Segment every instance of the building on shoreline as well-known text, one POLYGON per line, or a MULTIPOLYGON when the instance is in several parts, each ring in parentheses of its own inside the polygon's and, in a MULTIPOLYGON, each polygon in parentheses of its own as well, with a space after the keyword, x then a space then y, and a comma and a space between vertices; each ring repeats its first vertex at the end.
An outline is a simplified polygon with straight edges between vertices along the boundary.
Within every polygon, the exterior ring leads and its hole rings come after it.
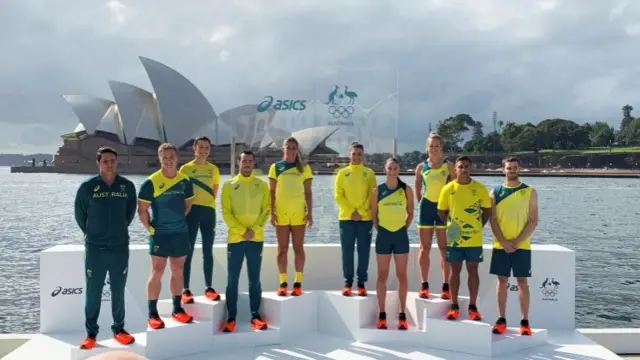
POLYGON ((249 148, 258 154, 258 167, 264 171, 273 162, 281 158, 280 146, 286 137, 293 136, 298 140, 303 155, 313 167, 323 167, 323 164, 335 162, 339 153, 326 146, 326 140, 339 129, 335 126, 319 126, 291 132, 271 126, 276 113, 274 109, 259 112, 257 104, 249 104, 233 108, 217 115, 207 99, 194 84, 172 68, 151 59, 140 57, 155 92, 150 92, 130 84, 114 81, 108 81, 114 100, 110 100, 83 95, 67 95, 63 96, 79 120, 79 124, 72 132, 62 135, 63 144, 54 155, 53 168, 47 172, 82 173, 95 172, 95 153, 100 146, 112 146, 120 155, 120 171, 127 173, 147 174, 158 168, 157 147, 164 142, 170 142, 178 147, 180 165, 193 158, 191 147, 194 138, 198 136, 208 136, 214 144, 210 160, 218 165, 223 173, 229 173, 232 154, 249 148))

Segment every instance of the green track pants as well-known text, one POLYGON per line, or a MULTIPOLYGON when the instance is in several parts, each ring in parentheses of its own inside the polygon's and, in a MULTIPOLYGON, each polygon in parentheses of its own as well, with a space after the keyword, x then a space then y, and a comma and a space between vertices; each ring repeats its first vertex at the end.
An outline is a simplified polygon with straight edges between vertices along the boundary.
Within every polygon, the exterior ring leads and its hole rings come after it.
POLYGON ((187 220, 191 250, 185 262, 183 271, 184 275, 183 280, 185 289, 190 287, 191 264, 195 247, 198 231, 200 231, 202 237, 203 267, 205 283, 205 287, 212 287, 213 267, 213 247, 215 234, 216 218, 216 213, 215 209, 205 206, 193 205, 187 217, 187 220))
POLYGON ((128 245, 109 248, 85 244, 85 272, 86 284, 85 307, 85 326, 88 335, 97 335, 99 331, 98 321, 102 300, 109 300, 109 291, 112 304, 112 310, 113 324, 111 329, 115 333, 123 329, 125 320, 125 290, 128 272, 129 254, 129 249, 128 245), (105 290, 105 286, 110 287, 105 290))

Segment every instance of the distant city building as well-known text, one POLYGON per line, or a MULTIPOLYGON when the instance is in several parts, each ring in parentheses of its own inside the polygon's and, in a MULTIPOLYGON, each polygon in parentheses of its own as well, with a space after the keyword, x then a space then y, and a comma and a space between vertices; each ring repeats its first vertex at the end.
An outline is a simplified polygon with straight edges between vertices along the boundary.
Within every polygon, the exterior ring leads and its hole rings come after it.
POLYGON ((192 158, 191 143, 196 136, 207 136, 212 140, 214 147, 211 160, 224 170, 229 168, 232 139, 236 141, 236 153, 248 147, 260 153, 259 165, 263 167, 281 157, 280 148, 284 139, 292 135, 299 141, 302 154, 313 163, 333 162, 339 153, 325 146, 326 140, 338 130, 338 126, 323 126, 308 128, 293 132, 273 127, 272 123, 277 110, 271 109, 258 111, 258 104, 249 104, 230 109, 217 115, 209 102, 196 86, 178 72, 167 66, 151 59, 139 57, 153 87, 153 93, 123 82, 108 81, 114 100, 105 99, 84 95, 63 95, 80 122, 72 132, 62 135, 63 144, 54 156, 54 166, 69 171, 87 172, 95 170, 95 153, 100 146, 111 146, 120 153, 120 165, 130 172, 147 173, 158 167, 157 148, 161 142, 170 142, 180 149, 180 162, 184 163, 192 158))

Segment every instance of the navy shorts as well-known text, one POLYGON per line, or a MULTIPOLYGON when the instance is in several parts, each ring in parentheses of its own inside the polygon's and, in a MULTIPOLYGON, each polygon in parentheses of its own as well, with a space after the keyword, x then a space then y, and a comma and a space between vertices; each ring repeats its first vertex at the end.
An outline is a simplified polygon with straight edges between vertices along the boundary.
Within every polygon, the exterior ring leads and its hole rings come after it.
POLYGON ((438 214, 437 203, 431 202, 425 198, 421 198, 420 205, 418 223, 417 227, 430 229, 431 228, 436 228, 445 229, 445 224, 439 216, 438 214))
POLYGON ((531 277, 531 251, 527 250, 519 249, 512 253, 508 253, 502 249, 493 249, 490 266, 490 273, 502 277, 511 277, 512 273, 514 278, 526 278, 531 277))
POLYGON ((446 252, 446 261, 450 263, 461 263, 466 261, 468 263, 478 263, 483 262, 483 247, 481 246, 479 247, 447 247, 446 252))
POLYGON ((397 254, 408 254, 410 249, 408 233, 406 226, 394 232, 389 231, 381 226, 379 226, 377 232, 375 243, 376 254, 384 255, 397 254))
POLYGON ((171 257, 175 258, 189 255, 191 250, 191 246, 188 232, 183 233, 171 234, 156 234, 149 236, 149 251, 150 255, 166 258, 171 257))

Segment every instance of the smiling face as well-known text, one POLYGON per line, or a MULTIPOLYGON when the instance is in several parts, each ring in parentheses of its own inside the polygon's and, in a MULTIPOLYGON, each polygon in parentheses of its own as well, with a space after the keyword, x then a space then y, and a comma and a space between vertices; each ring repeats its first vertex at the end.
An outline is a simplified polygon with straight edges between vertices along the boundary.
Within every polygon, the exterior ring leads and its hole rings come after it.
POLYGON ((200 159, 206 159, 210 155, 211 145, 207 140, 203 140, 201 139, 197 141, 193 145, 195 156, 200 159))
POLYGON ((364 150, 359 147, 351 147, 350 154, 349 152, 350 163, 354 165, 358 165, 362 163, 363 162, 364 154, 364 150))
POLYGON ((399 175, 400 169, 400 167, 398 163, 394 161, 390 160, 388 160, 385 165, 385 172, 388 180, 389 179, 397 179, 399 175))
POLYGON ((244 176, 250 176, 254 168, 254 165, 255 159, 253 154, 250 154, 242 153, 238 161, 238 166, 240 170, 240 173, 244 176))
POLYGON ((283 151, 284 159, 287 162, 291 163, 295 162, 298 152, 298 145, 295 141, 291 140, 285 143, 283 147, 283 151))
POLYGON ((177 155, 176 150, 168 148, 164 148, 159 153, 159 159, 162 169, 169 170, 175 170, 177 166, 177 155))
POLYGON ((428 157, 430 157, 439 158, 442 154, 442 142, 440 138, 436 137, 430 137, 427 142, 427 149, 428 157))
POLYGON ((503 164, 503 172, 508 180, 512 181, 517 180, 518 180, 520 171, 519 162, 517 161, 505 161, 503 164))

